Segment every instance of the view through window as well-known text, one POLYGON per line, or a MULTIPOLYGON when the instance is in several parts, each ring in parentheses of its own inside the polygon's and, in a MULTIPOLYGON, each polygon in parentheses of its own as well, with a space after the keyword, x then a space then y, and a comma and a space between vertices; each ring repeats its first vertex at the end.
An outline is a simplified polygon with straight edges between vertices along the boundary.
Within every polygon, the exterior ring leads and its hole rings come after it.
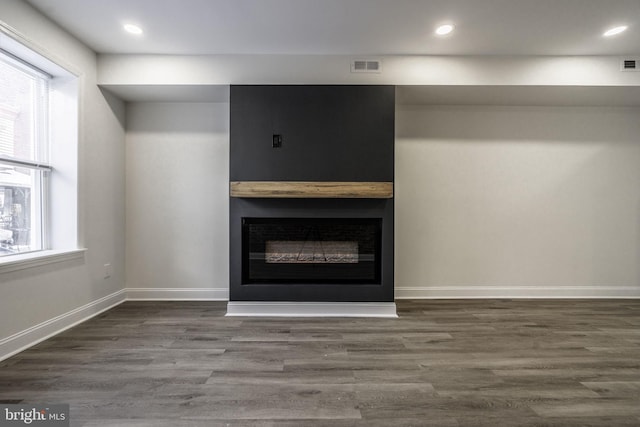
POLYGON ((51 169, 48 163, 48 91, 49 78, 46 74, 14 57, 0 51, 0 256, 37 251, 46 248, 48 177, 51 169))

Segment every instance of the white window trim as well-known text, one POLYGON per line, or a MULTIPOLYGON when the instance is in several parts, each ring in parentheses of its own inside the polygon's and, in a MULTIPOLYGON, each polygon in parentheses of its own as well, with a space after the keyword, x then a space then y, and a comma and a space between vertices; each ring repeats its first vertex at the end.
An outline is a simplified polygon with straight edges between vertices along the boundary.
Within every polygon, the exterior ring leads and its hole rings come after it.
POLYGON ((84 74, 67 62, 32 42, 26 37, 0 21, 0 48, 26 61, 37 68, 52 76, 49 89, 55 98, 55 105, 56 123, 62 122, 53 132, 51 145, 60 140, 59 149, 49 154, 58 158, 56 170, 59 174, 52 174, 51 191, 55 191, 58 205, 54 210, 57 214, 50 223, 50 249, 0 257, 0 275, 72 260, 84 259, 87 249, 82 247, 79 232, 78 188, 80 184, 78 175, 79 115, 80 82, 84 74), (66 147, 65 141, 71 143, 70 149, 66 147))
POLYGON ((0 258, 0 275, 3 274, 48 265, 78 259, 83 259, 87 249, 81 248, 82 249, 62 250, 46 250, 21 254, 0 258))

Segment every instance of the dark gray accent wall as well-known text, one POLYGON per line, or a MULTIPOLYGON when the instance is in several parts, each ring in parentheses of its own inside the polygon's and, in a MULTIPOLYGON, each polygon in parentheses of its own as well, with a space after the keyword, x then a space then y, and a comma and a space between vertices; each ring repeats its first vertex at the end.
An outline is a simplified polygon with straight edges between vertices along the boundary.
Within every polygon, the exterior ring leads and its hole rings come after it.
POLYGON ((232 86, 230 93, 231 106, 230 122, 230 181, 393 181, 395 86, 284 86, 232 86), (273 135, 281 136, 281 148, 273 148, 273 135))
MULTIPOLYGON (((394 199, 274 199, 230 198, 230 301, 308 301, 347 302, 394 301, 393 271, 394 235, 394 199), (377 218, 382 219, 382 242, 381 283, 363 284, 302 284, 288 283, 250 284, 242 282, 242 217, 259 218, 377 218)), ((231 86, 230 149, 230 181, 375 181, 394 182, 395 86, 285 86, 231 86), (280 142, 280 148, 272 147, 280 142)))

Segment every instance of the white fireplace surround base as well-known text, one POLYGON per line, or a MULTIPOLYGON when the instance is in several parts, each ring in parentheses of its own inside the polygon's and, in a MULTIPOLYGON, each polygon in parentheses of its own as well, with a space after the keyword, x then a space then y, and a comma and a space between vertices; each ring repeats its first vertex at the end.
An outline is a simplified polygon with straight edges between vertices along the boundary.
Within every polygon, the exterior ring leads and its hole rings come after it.
POLYGON ((361 317, 384 318, 397 318, 396 305, 394 302, 274 302, 248 301, 229 301, 227 307, 227 316, 284 317, 361 317))

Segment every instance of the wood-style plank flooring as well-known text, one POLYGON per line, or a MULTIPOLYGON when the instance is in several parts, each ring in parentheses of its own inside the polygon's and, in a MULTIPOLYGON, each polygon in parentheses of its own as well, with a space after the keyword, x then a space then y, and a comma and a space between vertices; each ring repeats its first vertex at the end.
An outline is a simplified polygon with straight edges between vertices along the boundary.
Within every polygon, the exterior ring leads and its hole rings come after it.
POLYGON ((128 302, 0 363, 0 401, 12 403, 70 403, 72 426, 423 426, 640 426, 640 300, 439 300, 431 301, 397 301, 400 319, 306 318, 225 318, 225 302, 128 302))

